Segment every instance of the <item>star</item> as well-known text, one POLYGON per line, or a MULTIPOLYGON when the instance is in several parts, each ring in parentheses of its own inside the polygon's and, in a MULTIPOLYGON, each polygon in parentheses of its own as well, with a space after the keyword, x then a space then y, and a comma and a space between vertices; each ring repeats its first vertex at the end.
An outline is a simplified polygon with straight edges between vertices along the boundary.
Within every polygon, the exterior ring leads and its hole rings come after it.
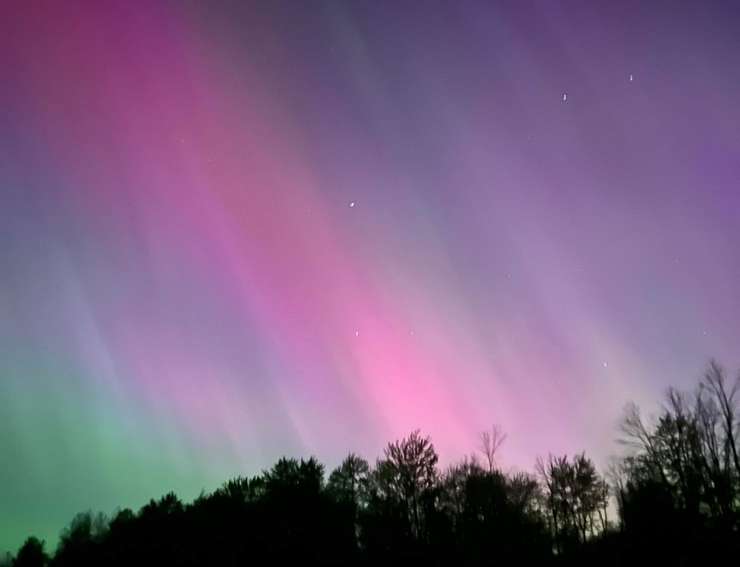
POLYGON ((634 76, 633 78, 633 74, 630 73, 629 76, 629 82, 633 82, 634 76))
POLYGON ((608 363, 605 361, 604 360, 602 364, 604 368, 607 368, 608 367, 608 363))
POLYGON ((563 93, 562 97, 562 101, 565 102, 567 101, 567 93, 563 93))
POLYGON ((355 337, 359 337, 359 330, 354 330, 356 331, 354 333, 355 337))
POLYGON ((349 207, 352 208, 354 208, 356 204, 356 202, 354 201, 350 201, 349 203, 349 207))

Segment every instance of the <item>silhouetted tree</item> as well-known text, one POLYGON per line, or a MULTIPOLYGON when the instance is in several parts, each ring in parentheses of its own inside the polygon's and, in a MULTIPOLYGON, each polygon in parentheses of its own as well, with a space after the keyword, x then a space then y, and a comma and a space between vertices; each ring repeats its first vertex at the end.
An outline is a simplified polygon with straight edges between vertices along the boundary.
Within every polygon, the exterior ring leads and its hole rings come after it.
POLYGON ((94 565, 100 562, 101 558, 99 544, 106 534, 108 528, 106 518, 101 514, 94 515, 88 511, 77 515, 66 529, 62 531, 57 549, 51 564, 57 566, 75 565, 80 566, 94 565))
POLYGON ((370 472, 370 468, 367 461, 351 452, 344 460, 339 467, 332 472, 329 478, 327 488, 332 495, 338 500, 342 501, 351 502, 354 506, 359 507, 365 504, 367 487, 370 472))
POLYGON ((366 460, 351 452, 339 466, 330 474, 327 486, 327 491, 337 504, 338 508, 338 513, 342 516, 340 528, 344 530, 352 542, 352 548, 357 548, 361 540, 361 527, 359 519, 360 513, 368 508, 369 502, 370 467, 366 460))
POLYGON ((440 484, 439 507, 449 518, 454 546, 453 559, 475 565, 508 564, 516 562, 541 561, 550 554, 549 540, 538 504, 539 489, 536 479, 523 473, 508 476, 497 470, 490 471, 480 465, 474 457, 449 467, 442 477, 440 484))
POLYGON ((438 456, 429 437, 423 437, 417 429, 405 438, 388 444, 385 450, 385 459, 377 464, 380 471, 378 477, 380 486, 388 497, 406 504, 409 524, 414 538, 421 539, 425 537, 424 529, 425 509, 428 509, 428 501, 437 481, 437 468, 438 456))
POLYGON ((585 543, 588 538, 598 535, 607 528, 608 485, 597 473, 592 461, 583 454, 579 454, 569 461, 567 456, 555 457, 550 455, 546 461, 538 460, 537 469, 543 483, 545 505, 556 548, 561 553, 574 546, 585 543))
POLYGON ((24 543, 19 550, 15 559, 12 563, 13 567, 42 567, 48 564, 49 558, 44 549, 44 542, 35 537, 31 536, 24 543))
POLYGON ((483 431, 481 434, 481 442, 480 449, 487 463, 489 472, 493 472, 496 467, 496 456, 501 446, 507 438, 506 434, 500 426, 494 424, 490 430, 483 431))
POLYGON ((705 554, 710 549, 727 549, 728 545, 737 549, 740 527, 738 510, 740 491, 736 442, 738 430, 737 409, 738 381, 728 388, 724 370, 712 360, 693 397, 672 388, 668 390, 662 411, 653 423, 645 423, 635 405, 628 406, 622 425, 623 443, 631 450, 620 465, 619 481, 616 486, 622 528, 628 542, 644 556, 656 549, 665 549, 670 541, 683 541, 682 552, 674 557, 676 561, 705 554), (724 542, 716 545, 708 545, 709 540, 724 542))

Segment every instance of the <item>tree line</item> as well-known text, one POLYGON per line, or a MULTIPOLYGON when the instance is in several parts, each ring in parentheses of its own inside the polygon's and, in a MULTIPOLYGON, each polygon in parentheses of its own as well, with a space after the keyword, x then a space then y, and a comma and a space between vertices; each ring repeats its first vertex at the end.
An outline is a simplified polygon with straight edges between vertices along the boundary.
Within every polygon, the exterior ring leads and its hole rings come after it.
POLYGON ((481 457, 473 455, 441 471, 432 440, 418 431, 389 444, 374 464, 351 452, 329 475, 316 459, 281 458, 272 468, 256 476, 233 478, 216 490, 185 504, 173 492, 150 502, 136 512, 126 508, 107 518, 101 514, 79 513, 62 532, 57 548, 49 554, 43 541, 31 536, 6 563, 15 567, 41 566, 222 565, 302 564, 307 565, 464 565, 475 566, 529 564, 574 565, 692 564, 740 556, 740 478, 738 398, 740 376, 733 382, 716 362, 711 362, 694 392, 668 391, 658 417, 646 420, 635 405, 628 406, 620 428, 625 454, 601 474, 587 455, 553 455, 537 460, 534 472, 504 472, 495 458, 505 436, 498 426, 481 435, 481 457))

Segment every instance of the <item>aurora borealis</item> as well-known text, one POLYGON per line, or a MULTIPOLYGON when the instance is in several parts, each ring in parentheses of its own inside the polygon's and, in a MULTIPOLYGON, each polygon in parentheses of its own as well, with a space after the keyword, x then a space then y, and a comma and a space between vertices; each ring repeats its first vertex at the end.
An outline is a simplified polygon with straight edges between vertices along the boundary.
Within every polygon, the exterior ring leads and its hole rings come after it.
POLYGON ((530 469, 537 455, 585 450, 602 464, 615 451, 615 424, 629 399, 649 406, 669 384, 691 385, 711 355, 734 369, 740 367, 740 48, 737 5, 694 2, 21 2, 9 1, 0 8, 0 528, 0 550, 14 549, 29 532, 51 541, 76 512, 138 505, 171 489, 188 499, 236 474, 257 472, 283 454, 310 455, 334 465, 351 449, 374 459, 386 442, 418 427, 431 435, 444 460, 475 451, 478 432, 497 422, 509 433, 502 457, 507 465, 530 469))

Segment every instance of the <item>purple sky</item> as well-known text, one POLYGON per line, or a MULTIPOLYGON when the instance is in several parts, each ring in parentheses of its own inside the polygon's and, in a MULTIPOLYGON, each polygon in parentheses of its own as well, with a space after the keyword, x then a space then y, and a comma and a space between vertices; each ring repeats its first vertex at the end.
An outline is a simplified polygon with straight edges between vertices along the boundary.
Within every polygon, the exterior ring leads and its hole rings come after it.
POLYGON ((445 463, 475 450, 477 432, 497 422, 510 434, 501 456, 506 466, 530 469, 538 454, 587 450, 601 465, 617 450, 615 425, 627 400, 655 404, 669 384, 691 387, 712 355, 732 369, 740 368, 740 43, 738 7, 729 2, 160 2, 7 2, 0 18, 0 450, 0 548, 15 548, 29 532, 52 540, 76 511, 138 505, 171 489, 188 499, 232 476, 257 472, 283 454, 315 455, 332 467, 351 449, 373 459, 387 442, 418 427, 432 435, 445 463))

